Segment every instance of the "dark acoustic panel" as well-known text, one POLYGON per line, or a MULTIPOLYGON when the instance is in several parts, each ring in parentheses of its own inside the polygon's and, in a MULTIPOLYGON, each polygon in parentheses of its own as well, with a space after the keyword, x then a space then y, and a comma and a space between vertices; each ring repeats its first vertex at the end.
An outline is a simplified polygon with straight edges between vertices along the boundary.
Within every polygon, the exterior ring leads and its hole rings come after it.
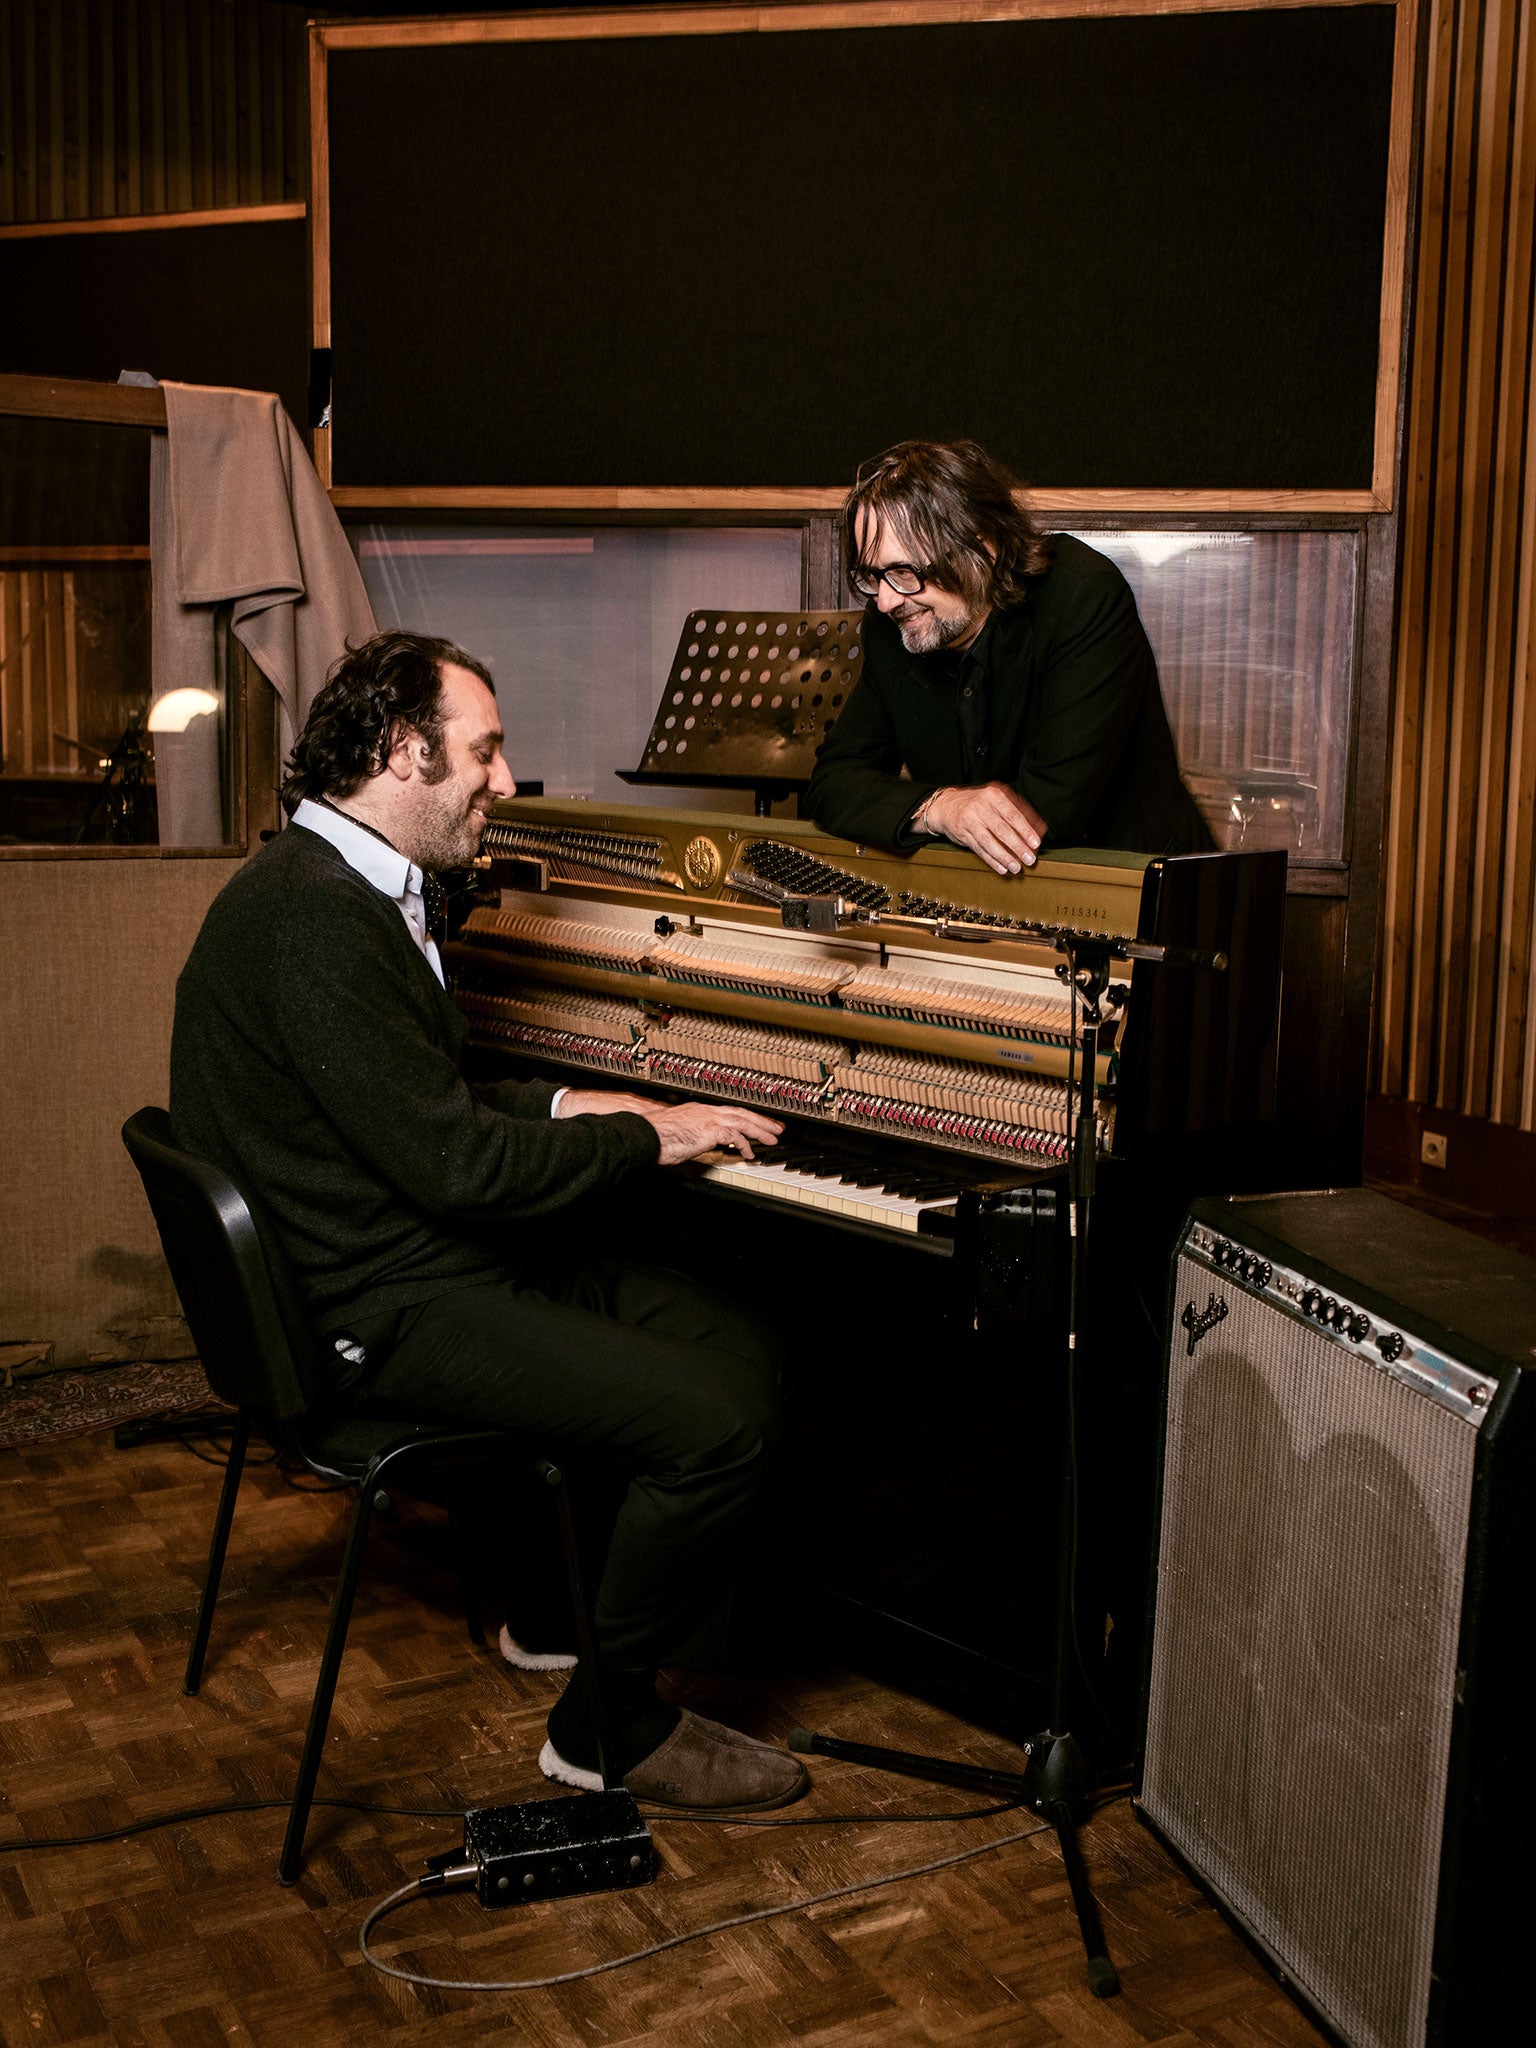
POLYGON ((142 369, 159 379, 276 391, 296 424, 304 427, 308 362, 305 223, 302 219, 31 238, 0 243, 0 298, 7 310, 0 328, 0 370, 114 381, 123 368, 142 369))
POLYGON ((332 50, 329 93, 335 481, 363 485, 822 485, 844 481, 859 460, 906 435, 976 436, 1034 483, 1090 487, 1369 488, 1372 464, 1394 19, 1385 5, 837 31, 332 50))
POLYGON ((15 555, 26 549, 64 549, 91 546, 147 546, 150 539, 149 487, 151 428, 22 415, 0 415, 0 546, 15 555))
POLYGON ((1536 1265, 1367 1191, 1197 1203, 1173 1269, 1160 1538, 1140 1810, 1349 2048, 1420 2048, 1500 2039, 1508 1992, 1506 1963, 1526 1936, 1528 1832, 1536 1821, 1536 1783, 1527 1734, 1532 1683, 1524 1669, 1536 1462, 1530 1380, 1536 1328, 1536 1265))

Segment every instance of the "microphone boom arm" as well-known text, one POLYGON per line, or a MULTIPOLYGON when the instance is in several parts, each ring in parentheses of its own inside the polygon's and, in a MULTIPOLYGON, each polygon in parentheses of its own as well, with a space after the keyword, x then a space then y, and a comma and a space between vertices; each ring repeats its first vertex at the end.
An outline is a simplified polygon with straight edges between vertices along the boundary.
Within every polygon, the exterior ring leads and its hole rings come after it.
POLYGON ((873 911, 835 895, 798 895, 735 868, 727 878, 731 886, 775 903, 785 928, 825 933, 866 925, 915 930, 966 943, 1035 942, 1068 954, 1103 946, 1111 958, 1148 962, 1165 966, 1223 973, 1230 964, 1227 953, 1158 944, 1021 919, 1004 928, 962 918, 914 915, 885 910, 873 911))

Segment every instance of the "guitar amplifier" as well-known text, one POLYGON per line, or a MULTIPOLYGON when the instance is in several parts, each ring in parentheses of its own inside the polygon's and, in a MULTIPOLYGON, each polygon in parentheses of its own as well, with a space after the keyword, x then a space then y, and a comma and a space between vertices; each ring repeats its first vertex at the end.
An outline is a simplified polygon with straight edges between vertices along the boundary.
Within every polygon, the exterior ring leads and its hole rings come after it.
POLYGON ((1531 1627, 1536 1551, 1536 1264, 1367 1191, 1197 1201, 1175 1254, 1165 1394, 1159 1544, 1137 1809, 1308 2008, 1352 2048, 1440 2048, 1507 2038, 1511 2013, 1527 2005, 1521 1964, 1536 1901, 1530 1873, 1536 1815, 1531 1627))

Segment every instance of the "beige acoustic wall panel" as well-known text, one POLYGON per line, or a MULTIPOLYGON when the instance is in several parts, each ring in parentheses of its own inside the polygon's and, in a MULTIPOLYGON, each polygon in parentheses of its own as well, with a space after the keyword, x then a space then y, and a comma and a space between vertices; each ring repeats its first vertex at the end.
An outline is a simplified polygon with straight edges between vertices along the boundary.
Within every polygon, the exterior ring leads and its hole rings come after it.
POLYGON ((240 861, 229 860, 121 859, 0 862, 0 932, 4 932, 7 971, 0 983, 0 1038, 5 1092, 0 1190, 0 1340, 52 1339, 63 1360, 80 1358, 99 1345, 108 1324, 176 1307, 149 1212, 118 1132, 126 1116, 147 1102, 165 1103, 175 982, 208 906, 240 861))

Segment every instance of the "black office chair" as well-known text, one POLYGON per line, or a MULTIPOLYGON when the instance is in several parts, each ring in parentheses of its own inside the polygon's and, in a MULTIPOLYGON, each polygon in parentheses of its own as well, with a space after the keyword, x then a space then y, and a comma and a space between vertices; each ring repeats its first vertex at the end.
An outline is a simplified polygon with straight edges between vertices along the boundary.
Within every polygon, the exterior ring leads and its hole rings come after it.
MULTIPOLYGON (((568 1492, 559 1467, 508 1432, 426 1424, 414 1419, 338 1418, 324 1414, 322 1357, 279 1240, 258 1207, 221 1169, 178 1148, 168 1112, 150 1106, 123 1125, 122 1138, 145 1186, 169 1268, 209 1383, 237 1412, 184 1683, 187 1694, 198 1691, 248 1441, 253 1428, 323 1478, 357 1486, 356 1505, 339 1574, 278 1870, 280 1883, 295 1882, 371 1518, 390 1485, 410 1493, 424 1466, 435 1482, 445 1468, 520 1462, 554 1493, 581 1657, 586 1673, 595 1672, 591 1627, 568 1492)), ((594 1702, 601 1770, 608 1783, 602 1709, 594 1702)))

